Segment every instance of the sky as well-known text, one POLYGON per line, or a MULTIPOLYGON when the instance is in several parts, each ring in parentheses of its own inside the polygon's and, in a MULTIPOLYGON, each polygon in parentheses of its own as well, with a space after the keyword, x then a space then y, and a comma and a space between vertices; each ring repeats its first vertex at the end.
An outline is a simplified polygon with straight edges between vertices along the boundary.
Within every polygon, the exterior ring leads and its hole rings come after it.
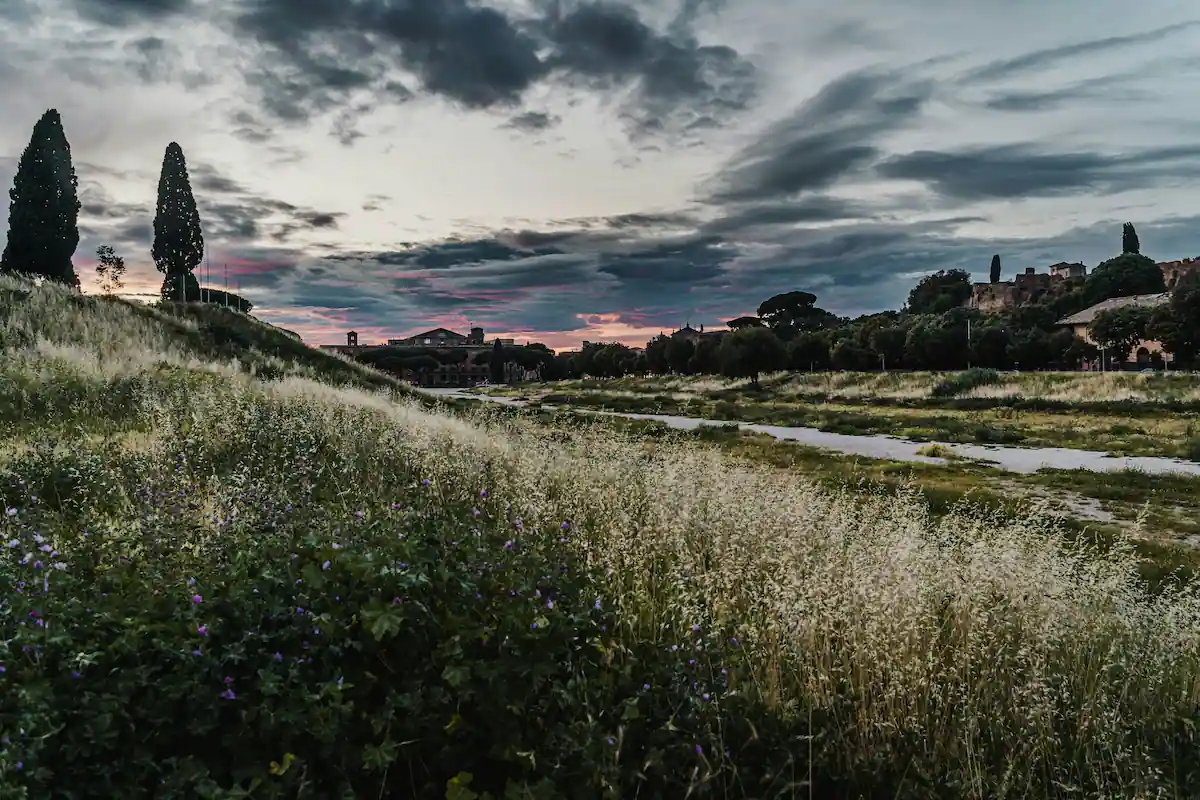
POLYGON ((47 107, 60 110, 79 179, 81 241, 74 260, 86 291, 94 290, 95 247, 110 243, 129 265, 124 293, 152 295, 162 283, 150 257, 156 186, 166 145, 182 145, 200 212, 211 272, 197 271, 202 283, 236 289, 255 304, 255 316, 298 332, 309 343, 341 343, 352 328, 366 344, 442 326, 571 348, 586 340, 638 343, 682 325, 720 327, 780 291, 810 290, 824 309, 850 316, 900 307, 920 275, 958 267, 985 281, 992 254, 1000 253, 1005 276, 1065 260, 1093 265, 1120 252, 1121 223, 1135 222, 1144 253, 1160 261, 1200 255, 1200 215, 1193 186, 1200 177, 1200 11, 1191 0, 1008 0, 861 0, 836 5, 810 0, 100 0, 0 0, 0 184, 8 187, 34 124, 47 107))

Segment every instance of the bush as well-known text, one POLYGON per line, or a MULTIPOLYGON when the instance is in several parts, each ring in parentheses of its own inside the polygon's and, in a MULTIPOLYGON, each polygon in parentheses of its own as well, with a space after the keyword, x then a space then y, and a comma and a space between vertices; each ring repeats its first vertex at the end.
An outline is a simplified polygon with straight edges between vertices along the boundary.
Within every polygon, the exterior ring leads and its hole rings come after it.
POLYGON ((934 386, 930 392, 930 396, 934 398, 946 398, 964 394, 978 387, 998 383, 1001 379, 1000 373, 994 369, 973 367, 964 371, 951 374, 934 386))

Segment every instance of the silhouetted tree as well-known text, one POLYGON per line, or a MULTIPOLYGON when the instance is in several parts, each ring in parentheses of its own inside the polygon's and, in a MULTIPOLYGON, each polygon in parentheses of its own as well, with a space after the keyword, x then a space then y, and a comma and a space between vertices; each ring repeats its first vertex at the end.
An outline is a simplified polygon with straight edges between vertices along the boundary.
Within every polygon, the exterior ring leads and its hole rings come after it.
POLYGON ((1166 291, 1165 280, 1162 271, 1152 259, 1136 253, 1125 253, 1098 265, 1087 279, 1084 288, 1089 303, 1094 304, 1110 298, 1162 293, 1166 291))
POLYGON ((501 342, 497 339, 493 347, 489 364, 490 368, 490 381, 495 384, 500 384, 504 382, 504 377, 505 356, 501 342))
POLYGON ((111 294, 122 287, 125 268, 124 260, 116 254, 114 248, 109 245, 101 245, 96 250, 97 262, 96 270, 102 291, 107 294, 111 294))
POLYGON ((953 269, 946 271, 939 271, 923 277, 909 293, 906 309, 910 314, 940 314, 963 305, 971 296, 971 287, 969 273, 960 269, 953 269))
POLYGON ((1122 247, 1123 254, 1140 254, 1140 245, 1138 237, 1133 224, 1129 222, 1123 224, 1122 247))
POLYGON ((198 211, 192 190, 182 149, 177 143, 172 142, 166 147, 158 188, 156 216, 153 223, 154 235, 152 254, 157 269, 165 274, 163 289, 163 299, 186 301, 200 300, 199 286, 192 271, 203 259, 204 244, 198 211))
POLYGON ((1000 282, 1002 268, 999 254, 995 254, 992 258, 990 268, 990 282, 993 284, 1000 282))
POLYGON ((815 306, 816 296, 812 293, 800 291, 793 291, 772 296, 762 303, 757 310, 757 314, 782 340, 787 341, 802 331, 812 331, 835 326, 839 321, 836 316, 815 306))
POLYGON ((752 316, 743 316, 730 320, 726 323, 729 328, 733 330, 737 330, 746 327, 761 327, 765 324, 761 318, 752 316))
POLYGON ((719 355, 722 374, 732 377, 749 377, 754 388, 759 388, 759 375, 764 372, 769 372, 783 368, 787 357, 785 345, 773 331, 767 328, 749 327, 731 333, 724 337, 720 346, 719 355))
POLYGON ((73 167, 70 147, 65 136, 60 115, 55 109, 48 109, 35 125, 30 141, 19 160, 10 195, 9 226, 6 245, 0 257, 0 271, 41 277, 78 288, 79 280, 72 265, 72 257, 79 241, 77 222, 80 205, 77 195, 78 180, 73 167))

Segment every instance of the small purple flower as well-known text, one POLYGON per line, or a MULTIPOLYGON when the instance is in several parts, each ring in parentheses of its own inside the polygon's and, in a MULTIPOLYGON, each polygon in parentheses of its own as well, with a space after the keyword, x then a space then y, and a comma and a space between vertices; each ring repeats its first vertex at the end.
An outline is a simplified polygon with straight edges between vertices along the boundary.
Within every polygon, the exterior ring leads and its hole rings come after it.
POLYGON ((277 662, 281 662, 283 658, 281 653, 277 651, 274 655, 274 660, 277 662))
POLYGON ((233 683, 233 677, 226 676, 223 681, 223 683, 227 686, 233 683))
POLYGON ((208 636, 208 629, 206 625, 201 625, 196 629, 200 636, 208 636))
POLYGON ((480 497, 485 498, 489 497, 488 496, 488 490, 484 489, 480 491, 480 497))
POLYGON ((1 664, 0 665, 0 674, 1 674, 5 673, 7 669, 5 665, 1 664))
POLYGON ((81 677, 81 673, 77 670, 73 670, 72 673, 72 677, 76 679, 82 678, 81 677))
POLYGON ((512 540, 508 540, 504 545, 504 548, 508 550, 512 550, 513 548, 513 544, 512 540))
POLYGON ((201 648, 197 648, 192 651, 193 655, 198 657, 203 655, 201 648))
POLYGON ((327 560, 322 564, 322 568, 323 570, 327 570, 329 569, 331 565, 331 561, 327 560))
MULTIPOLYGON (((475 518, 476 517, 480 516, 481 512, 478 508, 473 508, 472 510, 472 514, 475 518)), ((15 543, 14 545, 11 546, 15 546, 15 543)))
POLYGON ((423 486, 427 487, 431 485, 431 481, 428 479, 423 479, 422 482, 422 486, 423 486))
POLYGON ((36 559, 33 563, 33 567, 36 569, 41 569, 43 565, 41 561, 36 559))
POLYGON ((235 692, 231 689, 227 689, 220 693, 220 697, 227 700, 235 700, 236 696, 235 692))
POLYGON ((296 612, 298 614, 303 614, 305 610, 301 607, 297 607, 296 612))
POLYGON ((197 594, 192 597, 192 604, 198 604, 202 603, 203 599, 201 595, 197 594))
POLYGON ((187 582, 187 586, 191 586, 195 585, 196 581, 194 577, 190 577, 187 582))
POLYGON ((552 599, 548 599, 546 603, 546 607, 549 609, 553 609, 554 607, 554 603, 552 599))
POLYGON ((564 520, 561 524, 561 529, 565 530, 569 529, 570 525, 570 523, 564 520))
POLYGON ((594 608, 598 610, 601 608, 601 602, 600 598, 596 598, 594 602, 594 608))
POLYGON ((699 625, 697 624, 693 624, 690 629, 694 632, 698 632, 699 630, 699 625))
POLYGON ((697 755, 703 757, 704 753, 703 748, 699 744, 695 744, 695 751, 697 755))

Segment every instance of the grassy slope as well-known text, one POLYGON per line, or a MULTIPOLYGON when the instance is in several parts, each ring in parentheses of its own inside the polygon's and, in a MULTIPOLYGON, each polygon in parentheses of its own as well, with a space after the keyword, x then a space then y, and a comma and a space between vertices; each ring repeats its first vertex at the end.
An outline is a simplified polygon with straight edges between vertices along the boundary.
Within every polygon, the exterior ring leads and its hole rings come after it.
POLYGON ((1051 797, 1074 785, 1087 795, 1187 794, 1200 775, 1192 729, 1200 668, 1200 602, 1188 588, 1145 597, 1132 554, 1066 547, 1054 522, 1026 514, 995 516, 965 506, 931 519, 919 498, 877 491, 841 494, 784 471, 727 460, 713 447, 684 438, 622 435, 613 426, 533 420, 497 412, 432 413, 384 376, 293 345, 268 327, 191 308, 168 314, 44 288, 32 293, 0 277, 0 415, 5 427, 0 462, 1 537, 18 543, 0 552, 0 581, 20 588, 0 605, 5 691, 0 693, 0 797, 34 796, 233 797, 235 785, 263 797, 442 796, 456 783, 511 796, 710 796, 1051 797))

